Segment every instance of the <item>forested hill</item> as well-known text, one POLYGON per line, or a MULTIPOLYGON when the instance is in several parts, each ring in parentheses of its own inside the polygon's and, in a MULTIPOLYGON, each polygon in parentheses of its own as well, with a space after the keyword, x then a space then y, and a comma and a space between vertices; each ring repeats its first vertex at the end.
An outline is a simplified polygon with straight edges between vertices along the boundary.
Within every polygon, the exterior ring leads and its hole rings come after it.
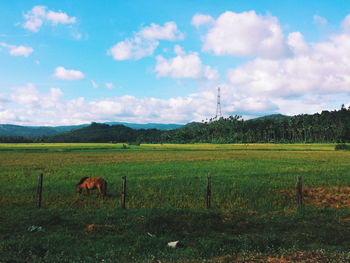
POLYGON ((26 142, 30 141, 37 142, 105 142, 168 143, 259 143, 274 142, 283 143, 326 142, 350 142, 350 108, 343 107, 339 110, 333 111, 325 111, 311 115, 304 114, 293 116, 286 116, 278 114, 263 117, 245 121, 239 116, 232 116, 215 121, 199 123, 190 123, 180 128, 171 130, 145 129, 140 129, 136 130, 122 125, 113 125, 93 123, 89 126, 83 128, 57 135, 37 138, 32 139, 28 138, 0 137, 0 142, 26 142))
MULTIPOLYGON (((31 137, 36 137, 51 136, 79 129, 85 127, 89 126, 91 124, 87 124, 64 126, 24 126, 8 124, 0 124, 0 136, 4 136, 31 137)), ((104 124, 113 125, 123 125, 130 128, 135 129, 152 129, 167 130, 179 128, 184 125, 178 124, 165 124, 153 123, 139 124, 135 123, 113 122, 108 122, 104 124)))
POLYGON ((42 141, 47 142, 112 142, 138 142, 140 143, 145 141, 150 142, 158 142, 162 132, 161 130, 153 129, 144 129, 136 130, 126 126, 122 125, 112 125, 96 123, 92 123, 91 125, 80 129, 65 133, 56 135, 51 137, 41 138, 42 141))
POLYGON ((55 129, 51 127, 30 127, 6 124, 0 124, 0 136, 16 136, 31 137, 50 136, 58 134, 60 132, 55 129))
POLYGON ((276 142, 283 143, 326 142, 350 142, 350 106, 347 110, 343 105, 340 110, 332 111, 325 111, 311 115, 304 114, 293 116, 286 116, 278 114, 263 117, 245 121, 238 116, 232 116, 215 121, 190 126, 168 132, 163 134, 163 140, 167 142, 181 142, 185 143, 190 142, 232 143, 259 143, 276 142))

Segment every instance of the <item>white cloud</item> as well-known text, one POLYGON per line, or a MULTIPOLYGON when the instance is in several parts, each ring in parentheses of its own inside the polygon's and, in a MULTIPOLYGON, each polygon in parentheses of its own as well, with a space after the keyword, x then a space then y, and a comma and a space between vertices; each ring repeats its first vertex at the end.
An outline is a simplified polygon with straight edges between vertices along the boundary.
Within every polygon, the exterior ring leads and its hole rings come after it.
POLYGON ((174 78, 191 78, 198 79, 202 78, 210 80, 214 80, 218 78, 218 71, 215 69, 208 66, 203 65, 199 56, 197 52, 192 52, 186 53, 181 47, 176 45, 174 50, 177 55, 175 58, 167 59, 161 56, 157 56, 157 63, 155 67, 155 71, 157 72, 157 76, 162 77, 170 76, 174 78))
POLYGON ((105 83, 105 85, 108 89, 112 89, 116 88, 113 83, 105 83))
POLYGON ((184 34, 178 30, 176 23, 171 21, 172 22, 167 22, 162 26, 153 23, 149 26, 142 29, 139 33, 140 36, 145 39, 158 40, 165 40, 172 41, 181 40, 184 38, 184 34))
POLYGON ((17 103, 28 107, 35 106, 40 103, 39 94, 34 84, 30 83, 29 82, 26 86, 22 87, 18 87, 13 89, 13 93, 11 97, 11 99, 17 103))
MULTIPOLYGON (((243 96, 242 98, 236 99, 229 104, 226 103, 224 108, 224 112, 228 113, 228 112, 232 114, 232 115, 237 114, 249 116, 250 115, 260 115, 263 113, 267 114, 276 112, 279 109, 277 105, 269 99, 268 98, 260 97, 245 97, 243 96)), ((229 95, 229 99, 233 97, 229 95)))
POLYGON ((168 99, 148 98, 138 98, 127 95, 119 97, 98 99, 87 101, 85 98, 81 97, 66 101, 62 101, 63 93, 60 89, 55 88, 43 93, 38 90, 34 84, 29 83, 22 87, 17 87, 12 89, 12 94, 2 94, 6 97, 10 98, 6 108, 0 108, 0 122, 27 125, 63 125, 87 123, 94 121, 100 122, 111 121, 121 121, 139 123, 155 122, 164 123, 174 122, 179 123, 184 123, 190 120, 200 120, 205 116, 212 116, 211 110, 215 105, 215 94, 213 103, 207 100, 212 97, 208 95, 195 94, 185 97, 177 97, 168 99))
POLYGON ((98 88, 99 86, 95 81, 91 80, 91 84, 93 88, 98 88))
POLYGON ((123 41, 119 42, 110 49, 108 53, 116 60, 126 60, 130 59, 137 60, 142 58, 146 56, 150 56, 152 55, 159 44, 159 43, 160 42, 156 41, 145 40, 138 37, 136 37, 132 39, 127 39, 123 41))
MULTIPOLYGON (((181 97, 175 97, 167 99, 161 99, 149 97, 142 98, 126 95, 118 97, 98 99, 89 101, 82 97, 66 101, 62 101, 63 92, 58 89, 52 89, 47 93, 40 93, 32 83, 22 87, 13 89, 13 94, 8 96, 12 101, 13 107, 0 108, 0 122, 27 125, 68 125, 95 122, 118 121, 137 123, 157 122, 162 123, 186 123, 190 121, 200 121, 214 116, 216 107, 216 87, 202 89, 199 93, 181 97)), ((221 101, 222 109, 224 116, 238 114, 249 118, 266 114, 279 112, 285 114, 314 113, 329 108, 328 102, 332 100, 338 102, 339 98, 330 96, 324 97, 305 96, 301 98, 277 98, 255 94, 251 95, 238 91, 236 86, 227 84, 221 84, 221 101)), ((350 101, 350 95, 341 97, 341 102, 347 105, 350 101)))
POLYGON ((12 123, 16 123, 18 119, 18 118, 14 110, 6 109, 0 109, 0 123, 5 124, 12 123))
POLYGON ((60 67, 56 67, 55 71, 53 75, 55 78, 65 80, 77 80, 82 79, 85 77, 83 73, 79 71, 75 70, 68 70, 61 66, 60 67))
POLYGON ((137 60, 142 58, 146 56, 151 56, 159 44, 159 40, 166 40, 171 41, 182 40, 184 36, 183 33, 178 30, 176 23, 172 22, 167 22, 162 26, 156 24, 152 24, 148 27, 145 27, 138 32, 134 34, 134 38, 128 38, 115 44, 113 47, 108 50, 108 54, 112 56, 116 60, 125 60, 130 59, 137 60))
POLYGON ((6 43, 0 42, 0 47, 4 47, 8 49, 9 50, 9 54, 13 56, 22 56, 27 57, 35 50, 32 48, 27 46, 19 45, 21 46, 11 45, 6 43))
MULTIPOLYGON (((336 35, 331 36, 328 40, 316 43, 307 43, 300 32, 293 32, 286 36, 281 35, 284 52, 282 56, 277 48, 278 57, 261 51, 261 46, 255 50, 251 48, 249 54, 258 57, 230 69, 227 74, 228 82, 221 85, 221 102, 223 115, 236 114, 250 117, 279 112, 285 114, 315 113, 327 109, 333 109, 341 104, 350 105, 350 35, 347 29, 350 18, 346 17, 342 24, 343 31, 336 35)), ((211 82, 202 81, 197 94, 166 99, 150 98, 138 98, 126 95, 119 97, 88 100, 82 97, 62 102, 63 92, 58 89, 52 89, 44 93, 39 92, 33 84, 28 84, 24 87, 14 88, 12 94, 2 94, 0 101, 0 122, 25 123, 33 125, 56 125, 111 121, 120 121, 140 123, 149 122, 167 123, 172 122, 183 123, 195 120, 197 121, 214 116, 216 107, 216 89, 211 82), (4 97, 10 98, 12 102, 1 102, 4 97)), ((159 77, 206 79, 217 79, 218 73, 216 69, 203 64, 198 53, 194 52, 187 52, 177 44, 174 48, 175 56, 168 58, 158 55, 155 70, 159 77)), ((265 30, 266 25, 272 25, 279 26, 275 18, 258 16, 254 13, 250 15, 254 30, 256 19, 262 22, 261 27, 265 30)), ((139 46, 147 40, 159 44, 157 39, 145 39, 141 34, 130 40, 133 46, 139 46)), ((218 25, 221 15, 209 29, 208 34, 218 25)), ((135 48, 123 57, 135 57, 135 48)), ((265 39, 259 35, 253 37, 265 39)), ((155 36, 160 37, 160 30, 155 36)), ((97 83, 91 81, 92 86, 97 83)))
POLYGON ((33 48, 25 46, 19 46, 15 47, 11 49, 10 50, 10 54, 14 56, 23 56, 27 57, 28 56, 33 52, 33 48))
POLYGON ((54 25, 63 24, 71 24, 76 23, 76 18, 74 17, 70 17, 65 13, 61 11, 57 12, 55 12, 51 10, 47 10, 47 6, 34 6, 31 10, 24 14, 25 22, 23 25, 23 27, 33 32, 37 32, 39 31, 41 26, 46 22, 48 22, 54 25))
POLYGON ((5 108, 5 104, 9 102, 9 101, 6 95, 5 94, 1 94, 0 92, 0 110, 5 108))
POLYGON ((25 86, 21 87, 12 88, 13 92, 10 99, 14 102, 27 108, 47 108, 54 107, 58 101, 63 95, 63 93, 60 89, 56 88, 51 88, 49 94, 41 94, 37 89, 35 85, 31 83, 27 83, 25 86))
POLYGON ((82 39, 83 35, 80 33, 75 33, 77 32, 73 33, 72 34, 73 38, 77 40, 78 40, 82 39))
POLYGON ((350 14, 346 16, 342 23, 342 28, 345 33, 349 34, 350 32, 350 14))
POLYGON ((55 12, 50 10, 46 15, 46 19, 50 21, 51 22, 56 25, 59 24, 72 24, 76 22, 76 18, 74 17, 69 17, 67 14, 60 11, 59 12, 55 12))
POLYGON ((193 15, 191 23, 197 28, 198 28, 202 25, 207 24, 211 24, 215 22, 214 18, 209 15, 199 14, 193 15))
POLYGON ((44 6, 34 6, 28 13, 24 14, 25 22, 23 26, 25 28, 31 31, 36 32, 40 30, 38 29, 42 26, 44 18, 46 14, 46 7, 44 6))
POLYGON ((307 53, 309 50, 308 44, 304 41, 304 39, 303 35, 299 32, 293 32, 288 35, 288 39, 287 42, 289 47, 294 55, 301 55, 307 53))
POLYGON ((328 24, 328 23, 327 19, 318 15, 314 15, 313 18, 313 22, 316 24, 320 25, 324 25, 328 24))
POLYGON ((203 50, 212 52, 216 55, 256 56, 267 58, 278 58, 286 55, 288 50, 283 33, 278 22, 277 18, 270 16, 264 16, 258 15, 253 11, 238 13, 226 11, 217 18, 208 32, 203 38, 203 50))
POLYGON ((228 71, 228 77, 231 83, 241 91, 252 96, 257 94, 275 97, 302 96, 306 94, 331 94, 350 93, 350 35, 341 34, 332 36, 327 42, 314 43, 307 46, 303 44, 300 35, 296 34, 293 38, 297 40, 298 45, 294 45, 299 51, 294 53, 293 57, 284 58, 279 60, 256 59, 228 71))

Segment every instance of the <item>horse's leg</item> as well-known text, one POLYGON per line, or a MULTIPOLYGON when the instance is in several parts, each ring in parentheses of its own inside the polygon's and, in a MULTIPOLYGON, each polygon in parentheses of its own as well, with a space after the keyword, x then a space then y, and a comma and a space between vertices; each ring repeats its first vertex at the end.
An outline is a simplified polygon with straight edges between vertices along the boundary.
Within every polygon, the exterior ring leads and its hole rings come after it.
POLYGON ((87 195, 90 195, 90 189, 89 191, 88 187, 85 187, 87 195))
POLYGON ((104 198, 103 191, 103 187, 102 189, 101 185, 97 185, 97 188, 99 192, 100 197, 103 198, 104 198))

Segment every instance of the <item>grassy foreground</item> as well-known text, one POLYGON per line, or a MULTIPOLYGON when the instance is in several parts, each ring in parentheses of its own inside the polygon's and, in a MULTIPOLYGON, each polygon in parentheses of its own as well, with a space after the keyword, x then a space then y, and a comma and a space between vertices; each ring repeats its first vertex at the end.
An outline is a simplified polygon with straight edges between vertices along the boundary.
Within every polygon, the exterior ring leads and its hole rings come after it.
POLYGON ((312 251, 326 260, 317 262, 350 262, 350 192, 347 187, 350 183, 350 151, 334 151, 334 144, 293 145, 263 144, 235 145, 156 145, 126 146, 118 144, 1 144, 0 149, 0 256, 0 262, 204 262, 266 262, 268 255, 286 256, 293 251, 312 251), (95 194, 88 196, 75 194, 74 185, 84 176, 99 176, 108 180, 108 198, 100 201, 95 194), (306 190, 304 211, 297 211, 294 194, 295 176, 302 176, 306 190), (44 173, 43 208, 36 208, 34 199, 37 173, 44 173), (119 209, 121 176, 127 175, 127 210, 119 209), (205 201, 207 174, 212 175, 212 208, 207 211, 205 201), (167 242, 180 240, 184 246, 175 249, 167 247, 167 242), (253 258, 262 258, 262 261, 249 261, 253 258))

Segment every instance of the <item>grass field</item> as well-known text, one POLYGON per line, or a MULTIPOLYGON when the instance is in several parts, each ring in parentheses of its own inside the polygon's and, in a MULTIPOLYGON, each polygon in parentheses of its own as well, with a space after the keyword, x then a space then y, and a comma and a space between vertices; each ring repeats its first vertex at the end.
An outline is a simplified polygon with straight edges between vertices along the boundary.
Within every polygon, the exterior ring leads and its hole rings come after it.
POLYGON ((289 253, 316 253, 315 258, 321 256, 330 260, 314 262, 350 262, 350 155, 350 151, 334 151, 333 144, 263 144, 219 145, 204 144, 186 145, 154 145, 128 146, 120 144, 0 144, 0 157, 0 262, 204 262, 246 262, 250 258, 262 258, 262 263, 269 256, 283 257, 289 253), (108 197, 104 200, 98 199, 96 193, 90 196, 75 194, 75 184, 84 176, 105 178, 108 182, 108 197), (297 211, 294 193, 296 175, 302 177, 306 193, 304 211, 297 211), (43 201, 41 210, 35 207, 36 176, 39 172, 44 174, 43 201), (127 175, 127 210, 120 209, 120 192, 121 178, 127 175), (206 209, 205 195, 208 175, 212 176, 212 209, 206 209), (168 241, 182 240, 183 247, 174 249, 166 247, 168 241), (42 231, 35 231, 32 226, 42 227, 42 231))

